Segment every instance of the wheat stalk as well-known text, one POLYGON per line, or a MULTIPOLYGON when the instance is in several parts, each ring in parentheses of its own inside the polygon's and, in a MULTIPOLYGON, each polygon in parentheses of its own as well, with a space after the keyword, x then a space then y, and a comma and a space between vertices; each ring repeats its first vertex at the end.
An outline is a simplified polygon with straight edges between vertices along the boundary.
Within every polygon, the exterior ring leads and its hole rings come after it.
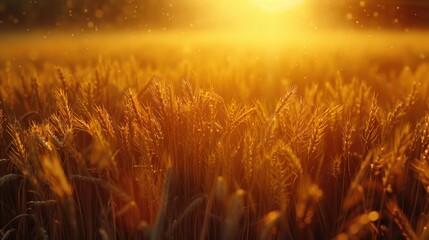
POLYGON ((404 238, 410 240, 414 240, 418 239, 418 238, 411 225, 407 217, 402 210, 398 205, 397 200, 393 198, 389 198, 386 203, 386 207, 389 214, 392 218, 401 231, 402 234, 404 238))

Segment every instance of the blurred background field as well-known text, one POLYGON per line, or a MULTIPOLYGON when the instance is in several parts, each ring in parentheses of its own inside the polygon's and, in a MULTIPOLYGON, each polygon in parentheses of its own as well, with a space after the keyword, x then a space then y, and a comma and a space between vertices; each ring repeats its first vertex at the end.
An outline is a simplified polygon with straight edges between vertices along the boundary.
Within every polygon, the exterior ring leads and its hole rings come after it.
POLYGON ((340 74, 347 82, 355 78, 367 82, 385 98, 415 81, 423 81, 426 76, 422 72, 426 71, 429 54, 429 47, 424 40, 429 38, 429 34, 422 30, 409 32, 369 30, 361 31, 342 29, 337 31, 331 30, 320 31, 280 32, 269 30, 258 34, 252 30, 240 31, 213 30, 209 31, 157 31, 143 33, 138 31, 117 31, 85 33, 69 31, 63 32, 54 31, 50 32, 39 31, 31 33, 21 32, 8 32, 0 40, 0 66, 17 73, 39 76, 51 71, 45 71, 59 66, 70 70, 70 74, 77 79, 84 79, 79 70, 95 66, 101 61, 115 62, 118 67, 118 75, 125 76, 143 82, 154 76, 178 83, 185 77, 204 87, 212 87, 225 97, 246 100, 263 98, 272 103, 290 86, 297 85, 303 89, 310 84, 323 84, 332 80, 336 74, 340 74), (417 76, 404 82, 400 79, 416 72, 417 76), (121 69, 123 65, 131 65, 135 68, 133 72, 121 69), (241 89, 236 92, 231 89, 241 89))

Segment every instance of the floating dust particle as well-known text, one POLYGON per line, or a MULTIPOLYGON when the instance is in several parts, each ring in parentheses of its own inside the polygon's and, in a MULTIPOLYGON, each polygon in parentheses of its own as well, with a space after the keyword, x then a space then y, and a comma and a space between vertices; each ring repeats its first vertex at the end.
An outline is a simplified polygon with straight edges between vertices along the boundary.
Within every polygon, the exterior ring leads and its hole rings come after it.
POLYGON ((347 20, 352 20, 353 18, 353 14, 351 13, 347 13, 346 16, 347 20))
POLYGON ((104 11, 102 9, 99 9, 95 10, 94 14, 96 18, 103 18, 104 16, 104 11))

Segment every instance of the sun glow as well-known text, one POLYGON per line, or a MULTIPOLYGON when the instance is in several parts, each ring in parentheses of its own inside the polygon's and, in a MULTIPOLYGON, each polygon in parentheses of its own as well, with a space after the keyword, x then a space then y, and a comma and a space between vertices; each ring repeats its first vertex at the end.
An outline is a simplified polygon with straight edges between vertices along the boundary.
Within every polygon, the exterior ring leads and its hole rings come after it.
POLYGON ((272 11, 283 11, 289 9, 291 9, 300 5, 305 1, 303 0, 253 0, 254 4, 265 10, 272 11))
POLYGON ((228 0, 213 1, 210 5, 205 5, 206 13, 203 18, 213 26, 218 29, 224 30, 233 29, 234 32, 243 31, 252 31, 257 32, 259 36, 266 36, 265 33, 285 34, 290 35, 294 32, 302 32, 308 23, 308 9, 305 0, 236 0, 232 1, 228 0))

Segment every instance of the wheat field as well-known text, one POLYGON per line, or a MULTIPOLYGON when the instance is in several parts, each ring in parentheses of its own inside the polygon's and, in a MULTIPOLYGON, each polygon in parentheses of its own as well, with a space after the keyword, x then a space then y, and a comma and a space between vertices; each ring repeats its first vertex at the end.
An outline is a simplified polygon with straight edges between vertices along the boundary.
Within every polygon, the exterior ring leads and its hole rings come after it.
POLYGON ((174 42, 163 36, 123 42, 98 36, 81 39, 78 47, 60 37, 3 39, 0 64, 0 239, 7 239, 339 239, 428 239, 429 193, 429 63, 426 57, 429 51, 424 41, 427 35, 404 38, 395 35, 397 41, 389 45, 385 43, 389 36, 361 37, 351 35, 344 43, 332 46, 329 39, 321 38, 318 44, 290 43, 286 48, 281 43, 267 50, 265 42, 249 42, 245 47, 225 38, 222 43, 205 40, 194 42, 186 38, 174 42))

